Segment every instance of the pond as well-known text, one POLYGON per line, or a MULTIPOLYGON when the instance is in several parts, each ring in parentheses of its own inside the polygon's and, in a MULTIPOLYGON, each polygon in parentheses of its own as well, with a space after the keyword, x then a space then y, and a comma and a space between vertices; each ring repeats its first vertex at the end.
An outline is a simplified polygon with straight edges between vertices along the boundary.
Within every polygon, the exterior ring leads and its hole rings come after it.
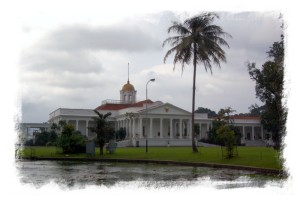
POLYGON ((264 187, 268 185, 281 187, 284 180, 276 176, 258 174, 254 172, 242 170, 222 169, 202 167, 177 166, 171 165, 122 163, 94 162, 53 161, 34 161, 20 160, 15 162, 19 173, 20 182, 26 184, 30 184, 37 188, 39 188, 50 182, 54 182, 62 187, 73 188, 84 188, 91 185, 112 187, 115 186, 127 186, 131 184, 145 187, 186 187, 196 185, 203 185, 220 189, 251 187, 264 187))

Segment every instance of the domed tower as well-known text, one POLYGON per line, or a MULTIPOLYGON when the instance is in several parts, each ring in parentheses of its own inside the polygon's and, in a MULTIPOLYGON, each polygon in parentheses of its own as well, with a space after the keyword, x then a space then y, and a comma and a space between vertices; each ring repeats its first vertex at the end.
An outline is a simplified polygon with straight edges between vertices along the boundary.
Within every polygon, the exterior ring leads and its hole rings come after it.
POLYGON ((128 79, 127 83, 123 85, 122 89, 120 91, 120 99, 121 103, 128 104, 135 103, 136 101, 136 91, 133 85, 131 83, 130 85, 129 78, 129 62, 128 65, 128 79))
POLYGON ((121 91, 120 92, 120 99, 121 103, 129 104, 137 102, 136 101, 136 91, 133 85, 131 83, 130 85, 129 79, 125 85, 124 84, 121 91))

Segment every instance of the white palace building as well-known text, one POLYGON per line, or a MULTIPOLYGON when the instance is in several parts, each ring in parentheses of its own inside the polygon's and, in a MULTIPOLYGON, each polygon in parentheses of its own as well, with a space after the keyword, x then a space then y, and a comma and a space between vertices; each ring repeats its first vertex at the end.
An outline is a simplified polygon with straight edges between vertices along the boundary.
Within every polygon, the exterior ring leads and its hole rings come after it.
MULTIPOLYGON (((98 106, 96 110, 103 114, 110 112, 113 113, 108 120, 113 124, 115 130, 122 128, 126 128, 126 139, 118 144, 119 147, 124 146, 136 146, 138 140, 139 146, 145 146, 147 137, 149 146, 186 146, 191 145, 191 129, 192 125, 191 120, 191 112, 185 110, 169 103, 164 103, 160 101, 152 101, 148 99, 141 101, 136 101, 136 91, 133 85, 128 80, 120 91, 120 100, 108 100, 102 101, 102 105, 98 106)), ((94 112, 94 109, 81 109, 59 108, 50 114, 49 119, 49 124, 57 123, 61 120, 65 120, 66 122, 74 125, 78 131, 90 138, 95 135, 87 128, 93 126, 93 121, 92 117, 97 116, 94 112)), ((240 117, 234 117, 234 125, 238 127, 242 134, 242 143, 248 146, 260 146, 265 145, 266 140, 270 135, 264 130, 259 117, 240 117)), ((197 139, 204 139, 208 137, 208 131, 212 124, 213 119, 208 117, 207 113, 195 113, 195 123, 199 124, 200 128, 200 134, 197 139)), ((197 143, 202 146, 209 145, 204 143, 197 143)))

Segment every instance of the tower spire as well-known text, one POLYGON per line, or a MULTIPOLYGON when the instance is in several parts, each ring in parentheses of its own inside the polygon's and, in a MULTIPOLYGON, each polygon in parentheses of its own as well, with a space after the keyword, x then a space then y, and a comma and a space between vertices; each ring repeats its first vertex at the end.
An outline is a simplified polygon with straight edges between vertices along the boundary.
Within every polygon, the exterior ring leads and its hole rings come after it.
POLYGON ((128 79, 127 83, 129 83, 129 61, 128 64, 128 79))

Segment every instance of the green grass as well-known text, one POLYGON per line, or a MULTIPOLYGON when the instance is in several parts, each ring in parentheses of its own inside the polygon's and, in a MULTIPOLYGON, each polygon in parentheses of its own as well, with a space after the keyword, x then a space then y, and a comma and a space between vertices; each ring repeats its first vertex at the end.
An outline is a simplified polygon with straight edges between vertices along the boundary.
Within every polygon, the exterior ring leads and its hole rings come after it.
MULTIPOLYGON (((201 162, 210 163, 227 164, 258 167, 276 169, 282 169, 282 163, 278 156, 278 152, 271 148, 261 147, 238 147, 238 156, 231 159, 227 159, 222 157, 222 151, 220 147, 199 147, 200 153, 192 153, 192 147, 151 147, 148 149, 148 153, 145 152, 145 148, 139 147, 141 148, 117 148, 116 153, 112 154, 103 154, 102 158, 138 159, 161 160, 181 161, 192 162, 201 162)), ((62 154, 61 148, 51 147, 33 147, 31 148, 27 147, 20 151, 22 157, 30 157, 32 151, 34 156, 41 157, 66 157, 85 158, 88 156, 85 154, 73 154, 68 155, 62 154)), ((97 148, 96 153, 96 157, 99 157, 99 148, 97 148)))

